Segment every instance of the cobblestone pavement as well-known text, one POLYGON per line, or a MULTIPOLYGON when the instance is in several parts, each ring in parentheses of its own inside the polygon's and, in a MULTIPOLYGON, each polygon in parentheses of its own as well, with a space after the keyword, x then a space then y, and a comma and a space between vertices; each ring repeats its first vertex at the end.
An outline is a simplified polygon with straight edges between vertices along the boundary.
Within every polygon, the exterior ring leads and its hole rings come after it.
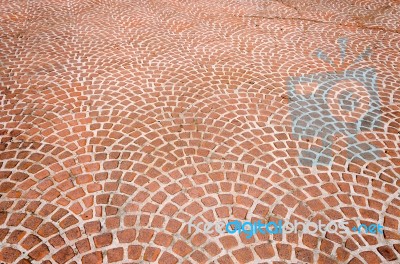
MULTIPOLYGON (((82 0, 0 0, 0 169, 0 263, 325 263, 400 263, 400 138, 400 1, 388 0, 168 0, 82 0), (311 165, 300 163, 299 152, 318 144, 318 137, 294 137, 290 105, 294 100, 287 91, 288 80, 299 76, 369 67, 375 70, 380 109, 378 118, 371 129, 359 132, 357 139, 383 150, 378 159, 348 158, 346 140, 339 134, 333 136, 332 163, 311 165), (382 223, 384 234, 335 233, 258 234, 248 240, 244 234, 208 234, 187 231, 190 219, 197 221, 259 220, 323 221, 346 219, 355 224, 382 223), (368 47, 370 52, 357 59, 368 47)), ((316 88, 311 86, 296 90, 310 95, 316 88)))

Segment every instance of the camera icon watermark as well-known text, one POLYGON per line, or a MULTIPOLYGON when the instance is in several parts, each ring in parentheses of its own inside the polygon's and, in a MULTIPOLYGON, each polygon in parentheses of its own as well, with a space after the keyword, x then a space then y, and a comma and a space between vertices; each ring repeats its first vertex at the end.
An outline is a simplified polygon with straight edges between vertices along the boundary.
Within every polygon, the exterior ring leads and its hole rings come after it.
MULTIPOLYGON (((377 77, 376 70, 371 67, 356 67, 355 65, 366 57, 370 55, 370 50, 366 49, 348 69, 340 72, 323 72, 288 78, 287 84, 289 99, 289 109, 292 122, 292 134, 295 140, 302 140, 310 142, 311 147, 299 150, 299 164, 310 167, 320 165, 328 166, 332 165, 335 155, 333 149, 335 142, 338 138, 345 138, 347 146, 342 147, 348 160, 356 158, 366 161, 378 160, 382 155, 382 151, 368 142, 362 142, 357 139, 357 135, 364 131, 373 131, 382 127, 380 120, 380 101, 376 81, 377 77)), ((346 39, 339 39, 342 60, 346 55, 346 39)), ((333 65, 332 60, 321 51, 316 51, 317 57, 333 65)))

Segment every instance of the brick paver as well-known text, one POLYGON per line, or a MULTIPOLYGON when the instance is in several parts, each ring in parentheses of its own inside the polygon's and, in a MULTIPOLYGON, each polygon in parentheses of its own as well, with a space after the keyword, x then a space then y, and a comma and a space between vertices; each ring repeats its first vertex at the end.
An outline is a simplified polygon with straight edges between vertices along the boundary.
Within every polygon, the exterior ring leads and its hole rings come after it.
MULTIPOLYGON (((36 0, 0 0, 0 7, 0 242, 0 263, 353 263, 399 263, 400 255, 400 124, 400 2, 395 0, 275 0, 133 0, 36 0), (349 70, 356 66, 375 68, 380 108, 371 130, 360 133, 357 139, 374 145, 383 151, 378 160, 348 159, 346 141, 339 135, 334 139, 332 164, 309 166, 299 161, 299 150, 320 144, 317 138, 295 138, 289 106, 294 100, 288 93, 288 79, 302 75, 349 70), (332 220, 347 219, 355 223, 382 223, 385 231, 382 235, 328 233, 324 234, 258 234, 249 239, 244 235, 188 233, 188 221, 193 218, 204 221, 249 220, 332 220), (347 39, 345 56, 341 59, 340 39, 347 39), (372 52, 357 62, 357 58, 368 46, 372 52), (319 49, 325 56, 316 56, 319 49)), ((311 93, 317 88, 310 83, 302 92, 311 93)), ((369 99, 360 95, 359 105, 369 99)), ((353 87, 348 82, 343 88, 353 87)))

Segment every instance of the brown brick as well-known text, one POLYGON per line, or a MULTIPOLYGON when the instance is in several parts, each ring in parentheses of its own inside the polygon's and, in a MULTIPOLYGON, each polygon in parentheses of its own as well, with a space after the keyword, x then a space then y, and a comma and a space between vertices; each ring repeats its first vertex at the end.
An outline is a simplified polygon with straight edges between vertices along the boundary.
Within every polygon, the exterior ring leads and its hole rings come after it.
POLYGON ((38 261, 42 259, 50 253, 49 249, 48 248, 45 244, 41 244, 40 246, 35 248, 34 250, 29 253, 29 257, 30 257, 35 260, 38 261))
POLYGON ((58 263, 65 263, 69 260, 75 256, 75 254, 72 248, 68 246, 60 250, 55 254, 53 255, 53 259, 58 263))
POLYGON ((113 238, 111 233, 105 233, 107 234, 102 234, 94 237, 94 242, 97 248, 104 247, 110 245, 111 245, 112 241, 113 238))
POLYGON ((0 254, 0 260, 5 262, 8 263, 14 263, 14 262, 21 254, 21 252, 16 249, 9 247, 5 247, 1 249, 0 254))
POLYGON ((122 261, 124 252, 123 248, 121 247, 122 248, 117 248, 108 250, 107 252, 107 256, 109 263, 118 262, 122 261))

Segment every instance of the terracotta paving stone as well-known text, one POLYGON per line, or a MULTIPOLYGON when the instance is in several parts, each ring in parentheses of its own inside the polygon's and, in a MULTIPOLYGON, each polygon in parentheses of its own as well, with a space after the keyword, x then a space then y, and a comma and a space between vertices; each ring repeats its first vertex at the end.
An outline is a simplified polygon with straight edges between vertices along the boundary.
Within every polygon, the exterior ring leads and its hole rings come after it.
POLYGON ((1 0, 0 8, 0 263, 278 263, 400 263, 400 1, 396 0, 168 0, 59 0, 18 1, 1 0), (190 220, 195 224, 200 222, 257 221, 320 221, 325 224, 332 220, 346 220, 353 226, 378 223, 383 226, 383 234, 337 233, 257 234, 248 239, 245 234, 189 231, 190 220))

